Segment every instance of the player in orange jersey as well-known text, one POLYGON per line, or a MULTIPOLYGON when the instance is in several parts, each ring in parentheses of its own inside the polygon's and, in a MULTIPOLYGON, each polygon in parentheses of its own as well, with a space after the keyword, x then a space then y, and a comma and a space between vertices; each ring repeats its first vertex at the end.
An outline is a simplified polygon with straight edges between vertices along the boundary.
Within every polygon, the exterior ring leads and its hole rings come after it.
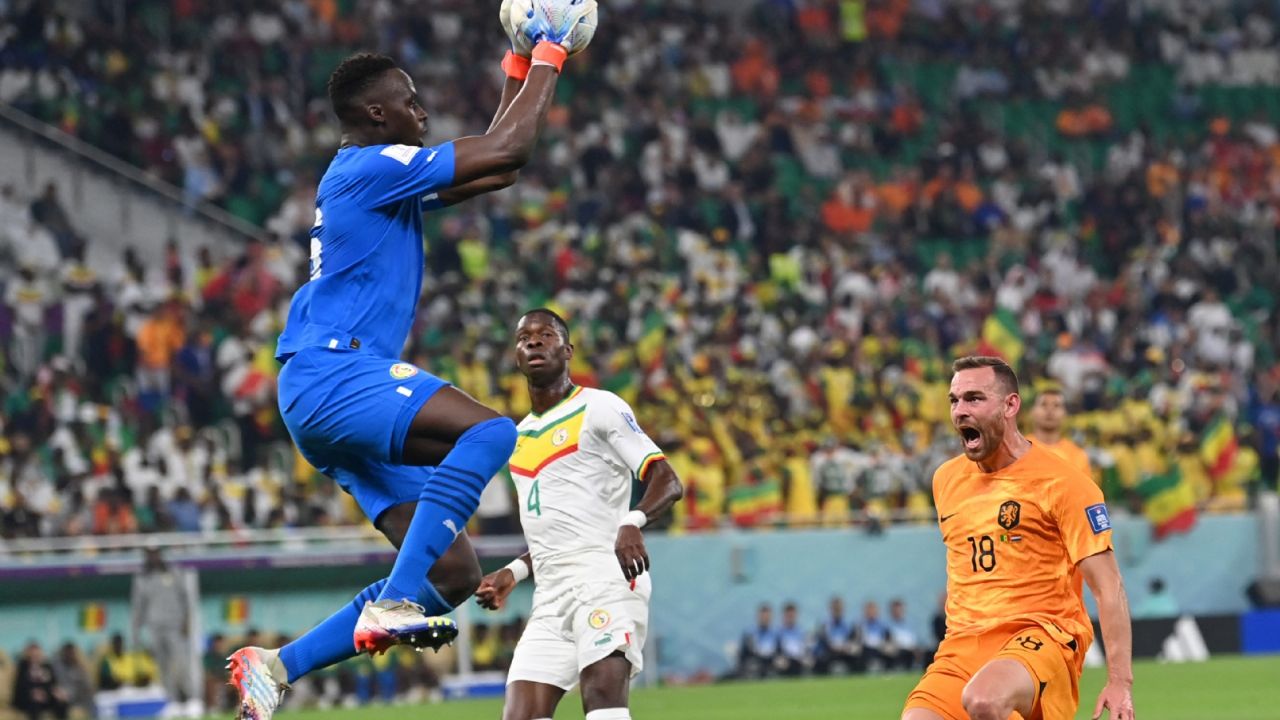
POLYGON ((1021 402, 1013 370, 999 358, 971 357, 956 361, 950 391, 951 419, 963 442, 963 454, 943 464, 934 475, 933 486, 940 528, 947 551, 947 631, 933 662, 907 700, 902 720, 1071 720, 1078 708, 1078 680, 1093 633, 1083 602, 1081 578, 1089 584, 1098 606, 1110 675, 1096 704, 1094 718, 1109 707, 1113 720, 1133 720, 1130 618, 1125 593, 1111 543, 1111 526, 1101 492, 1091 479, 1051 452, 1030 442, 1018 432, 1016 422, 1021 402))
POLYGON ((1050 450, 1087 475, 1093 476, 1087 452, 1063 435, 1063 427, 1066 416, 1066 409, 1062 391, 1057 387, 1050 387, 1038 392, 1031 408, 1032 433, 1027 438, 1038 445, 1050 450))

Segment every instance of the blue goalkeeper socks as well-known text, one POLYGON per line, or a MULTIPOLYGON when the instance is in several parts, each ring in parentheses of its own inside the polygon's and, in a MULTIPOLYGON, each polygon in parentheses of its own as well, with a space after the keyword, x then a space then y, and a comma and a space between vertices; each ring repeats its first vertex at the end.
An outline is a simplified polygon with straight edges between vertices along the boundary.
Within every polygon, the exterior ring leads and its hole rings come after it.
POLYGON ((448 548, 478 506, 480 494, 490 478, 509 460, 516 438, 515 426, 508 418, 497 418, 473 427, 463 434, 423 489, 419 502, 390 577, 371 584, 345 606, 293 642, 280 649, 280 656, 291 683, 310 672, 356 656, 352 634, 366 602, 384 599, 412 599, 422 605, 428 615, 441 615, 453 610, 427 579, 428 570, 448 548))
POLYGON ((314 670, 326 667, 357 655, 353 641, 353 634, 358 619, 366 603, 375 600, 387 582, 385 578, 368 586, 349 603, 325 620, 292 642, 281 648, 279 657, 287 671, 289 684, 314 670))
MULTIPOLYGON (((352 636, 359 617, 366 603, 376 599, 388 581, 384 578, 365 588, 353 600, 315 627, 280 649, 279 657, 286 669, 288 677, 287 682, 292 683, 311 672, 357 656, 352 636)), ((427 616, 445 615, 453 609, 425 578, 418 592, 419 603, 423 605, 427 616)))
POLYGON ((453 542, 477 508, 481 493, 488 482, 510 458, 517 436, 515 425, 508 418, 496 418, 470 427, 458 440, 423 487, 415 513, 388 580, 377 599, 411 599, 425 606, 439 602, 439 595, 426 579, 428 571, 453 542))

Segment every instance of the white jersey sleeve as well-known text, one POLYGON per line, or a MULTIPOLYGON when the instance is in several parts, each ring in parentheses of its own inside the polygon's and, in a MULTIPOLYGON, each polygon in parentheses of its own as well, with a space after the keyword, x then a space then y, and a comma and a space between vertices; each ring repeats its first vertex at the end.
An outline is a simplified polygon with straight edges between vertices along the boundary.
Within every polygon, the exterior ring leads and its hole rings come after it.
POLYGON ((587 425, 597 438, 611 449, 622 463, 627 468, 638 478, 643 480, 645 471, 653 462, 666 458, 661 450, 640 426, 631 408, 623 399, 612 393, 601 390, 598 394, 598 401, 589 407, 587 425))

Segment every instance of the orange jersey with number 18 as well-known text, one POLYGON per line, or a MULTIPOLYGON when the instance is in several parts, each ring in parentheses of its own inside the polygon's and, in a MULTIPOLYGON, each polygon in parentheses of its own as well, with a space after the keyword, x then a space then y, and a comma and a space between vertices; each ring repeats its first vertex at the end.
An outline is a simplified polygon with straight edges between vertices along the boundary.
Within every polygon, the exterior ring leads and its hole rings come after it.
POLYGON ((982 472, 978 465, 961 455, 943 464, 934 475, 933 488, 940 528, 947 550, 947 637, 976 635, 1011 622, 1035 623, 1064 645, 1077 640, 1081 658, 1092 640, 1092 627, 1083 604, 1082 583, 1075 569, 1081 559, 1111 549, 1111 525, 1101 491, 1091 479, 1054 453, 1033 443, 1029 451, 1008 467, 993 473, 982 472))

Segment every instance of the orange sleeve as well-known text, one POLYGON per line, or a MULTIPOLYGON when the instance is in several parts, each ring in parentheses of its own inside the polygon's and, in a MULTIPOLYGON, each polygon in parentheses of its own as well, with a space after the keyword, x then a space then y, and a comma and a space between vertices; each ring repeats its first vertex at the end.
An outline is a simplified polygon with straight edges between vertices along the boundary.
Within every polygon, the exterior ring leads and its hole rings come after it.
POLYGON ((1063 466, 1051 497, 1052 507, 1051 513, 1058 525, 1062 540, 1073 566, 1085 558, 1112 549, 1112 526, 1101 489, 1087 476, 1063 462, 1063 466))

